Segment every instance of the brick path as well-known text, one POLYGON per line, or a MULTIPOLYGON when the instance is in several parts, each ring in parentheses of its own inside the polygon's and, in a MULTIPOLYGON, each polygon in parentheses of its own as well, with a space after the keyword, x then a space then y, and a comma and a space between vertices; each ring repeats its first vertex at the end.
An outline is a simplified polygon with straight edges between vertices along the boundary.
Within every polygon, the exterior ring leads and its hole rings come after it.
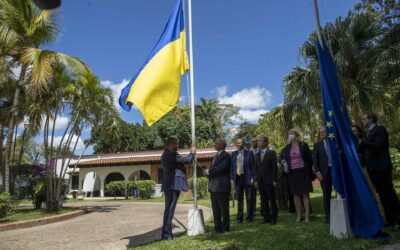
MULTIPOLYGON (((94 249, 125 249, 160 239, 164 204, 160 203, 144 202, 83 202, 85 203, 67 204, 69 206, 88 206, 91 213, 64 221, 36 227, 0 232, 0 249, 4 250, 9 249, 44 249, 48 250, 53 249, 72 249, 76 250, 83 249, 87 250, 94 249)), ((187 212, 193 205, 178 204, 173 223, 176 226, 173 233, 182 232, 187 224, 187 212)), ((211 216, 211 209, 203 207, 205 220, 211 216)))

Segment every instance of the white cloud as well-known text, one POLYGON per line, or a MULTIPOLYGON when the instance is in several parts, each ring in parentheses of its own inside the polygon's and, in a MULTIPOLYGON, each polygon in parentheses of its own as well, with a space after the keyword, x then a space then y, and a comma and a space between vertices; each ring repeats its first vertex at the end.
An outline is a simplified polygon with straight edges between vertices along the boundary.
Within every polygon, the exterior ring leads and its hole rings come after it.
POLYGON ((179 103, 183 104, 186 100, 186 96, 180 96, 179 99, 179 103))
POLYGON ((248 88, 243 89, 235 93, 231 96, 226 96, 227 90, 226 86, 224 86, 217 88, 218 99, 221 104, 231 104, 242 109, 257 109, 264 108, 271 103, 273 97, 272 93, 268 90, 259 86, 248 88), (220 96, 219 94, 225 94, 220 96))
POLYGON ((252 110, 240 109, 239 112, 239 114, 232 119, 234 123, 239 123, 246 122, 253 123, 257 123, 261 115, 265 113, 269 112, 269 110, 263 109, 252 110))
MULTIPOLYGON (((54 139, 54 144, 52 144, 56 147, 58 147, 61 141, 62 137, 63 136, 55 136, 54 139)), ((80 137, 77 145, 76 150, 80 150, 84 148, 84 143, 82 139, 80 137)), ((75 134, 72 138, 72 141, 70 145, 70 149, 72 150, 78 138, 75 134)), ((66 135, 64 139, 63 143, 65 143, 69 135, 70 134, 66 134, 66 135)), ((49 137, 49 142, 51 141, 51 137, 49 137)))
POLYGON ((107 80, 101 81, 101 84, 105 87, 107 87, 111 89, 113 93, 114 105, 119 112, 122 110, 119 104, 119 99, 121 91, 129 82, 129 80, 125 79, 123 79, 122 82, 118 83, 115 83, 111 81, 107 80))
MULTIPOLYGON (((227 95, 228 89, 226 85, 221 86, 216 88, 217 97, 220 104, 231 104, 240 109, 238 115, 232 118, 233 124, 237 125, 244 122, 257 123, 261 115, 269 111, 265 108, 272 102, 273 97, 272 93, 268 90, 259 86, 254 86, 249 88, 245 88, 235 93, 230 96, 227 95)), ((236 127, 231 127, 234 129, 236 127)))
MULTIPOLYGON (((56 130, 65 130, 70 120, 70 118, 65 116, 59 116, 61 117, 57 117, 55 125, 56 130)), ((50 122, 52 122, 51 120, 50 122)))
POLYGON ((224 86, 217 87, 216 90, 218 98, 222 98, 226 96, 227 92, 227 85, 222 85, 224 86))

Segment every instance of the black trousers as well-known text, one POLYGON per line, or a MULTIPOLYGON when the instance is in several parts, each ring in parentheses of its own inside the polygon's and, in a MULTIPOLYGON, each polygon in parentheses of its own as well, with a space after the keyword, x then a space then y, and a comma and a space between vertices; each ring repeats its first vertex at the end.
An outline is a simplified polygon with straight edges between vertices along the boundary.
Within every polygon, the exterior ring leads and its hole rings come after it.
POLYGON ((250 202, 249 209, 251 215, 251 218, 254 218, 256 214, 256 210, 257 194, 257 188, 253 185, 252 184, 249 188, 250 197, 249 197, 250 199, 249 204, 250 202))
POLYGON ((330 169, 327 175, 322 181, 320 184, 323 192, 323 202, 326 219, 328 222, 330 219, 330 204, 332 189, 332 173, 330 169))
POLYGON ((172 232, 172 221, 173 219, 176 206, 178 200, 180 195, 180 191, 174 190, 164 191, 165 197, 165 207, 163 220, 162 233, 162 239, 166 239, 171 238, 173 237, 172 232))
POLYGON ((238 220, 243 220, 244 200, 244 196, 246 196, 247 217, 248 219, 252 219, 252 215, 251 198, 251 192, 250 188, 251 186, 246 183, 246 178, 244 174, 239 176, 238 175, 236 176, 235 187, 238 205, 237 221, 238 220))
POLYGON ((229 204, 230 193, 228 192, 212 192, 211 195, 211 201, 213 213, 214 223, 214 227, 216 232, 220 232, 229 231, 230 225, 229 204))
MULTIPOLYGON (((295 212, 294 197, 292 193, 292 191, 290 187, 288 174, 283 177, 285 178, 285 182, 287 189, 288 195, 289 207, 288 211, 291 212, 295 212)), ((311 204, 310 205, 311 207, 311 204)))
POLYGON ((384 208, 385 218, 387 222, 393 225, 396 224, 400 224, 400 203, 395 190, 393 186, 392 177, 392 169, 386 169, 384 170, 378 170, 368 171, 369 175, 374 186, 378 194, 383 207, 384 208))
POLYGON ((259 189, 261 201, 265 210, 264 213, 264 220, 276 220, 278 212, 277 211, 277 206, 275 193, 275 189, 272 184, 265 184, 261 181, 259 185, 259 189))

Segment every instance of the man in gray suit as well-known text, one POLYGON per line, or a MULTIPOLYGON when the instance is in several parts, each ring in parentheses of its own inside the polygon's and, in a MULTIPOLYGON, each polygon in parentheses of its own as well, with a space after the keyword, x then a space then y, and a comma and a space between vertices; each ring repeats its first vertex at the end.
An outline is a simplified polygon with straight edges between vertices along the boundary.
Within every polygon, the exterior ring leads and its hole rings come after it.
POLYGON ((231 174, 231 156, 225 150, 227 144, 225 140, 220 138, 215 140, 215 144, 214 146, 217 151, 217 153, 213 159, 210 169, 205 170, 205 174, 209 177, 209 181, 208 188, 211 195, 211 199, 214 221, 214 227, 216 233, 221 233, 229 231, 230 225, 229 205, 229 201, 231 186, 230 176, 231 174))
POLYGON ((326 131, 325 125, 320 128, 320 133, 321 141, 314 144, 313 151, 313 159, 315 172, 320 183, 321 187, 323 191, 323 201, 326 219, 325 220, 326 223, 330 223, 330 204, 332 188, 332 164, 330 159, 331 157, 330 151, 326 141, 327 136, 326 131))

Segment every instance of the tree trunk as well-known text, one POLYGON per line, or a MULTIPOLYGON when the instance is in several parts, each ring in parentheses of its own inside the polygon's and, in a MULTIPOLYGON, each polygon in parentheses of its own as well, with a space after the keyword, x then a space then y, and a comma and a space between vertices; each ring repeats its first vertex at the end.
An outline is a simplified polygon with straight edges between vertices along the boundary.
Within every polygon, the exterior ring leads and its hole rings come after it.
POLYGON ((7 193, 11 192, 10 191, 10 177, 9 179, 10 171, 10 160, 11 152, 13 137, 13 132, 15 125, 15 115, 16 108, 18 104, 20 92, 21 92, 21 88, 25 79, 26 68, 27 67, 23 66, 22 67, 16 89, 14 95, 12 110, 12 114, 8 127, 7 131, 8 131, 7 135, 6 146, 5 162, 4 173, 4 191, 7 193))

